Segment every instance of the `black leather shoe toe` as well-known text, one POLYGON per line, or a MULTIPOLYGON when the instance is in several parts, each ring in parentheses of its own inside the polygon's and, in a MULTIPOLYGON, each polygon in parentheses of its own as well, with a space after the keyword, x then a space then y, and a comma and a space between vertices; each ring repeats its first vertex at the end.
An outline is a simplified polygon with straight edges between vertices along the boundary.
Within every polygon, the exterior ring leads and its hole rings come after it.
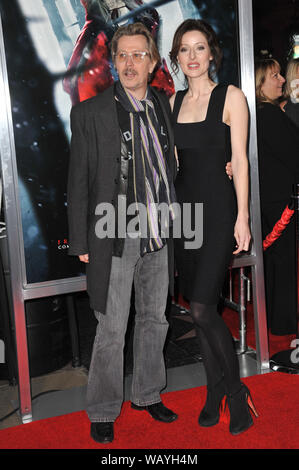
POLYGON ((114 437, 114 431, 113 422, 94 422, 96 423, 91 423, 91 430, 90 434, 94 441, 98 442, 99 443, 109 443, 113 441, 114 437))
POLYGON ((175 421, 178 417, 178 415, 171 410, 166 407, 165 406, 162 402, 161 402, 150 405, 144 406, 140 406, 133 403, 131 403, 131 407, 136 410, 144 410, 148 412, 155 420, 160 421, 167 423, 169 423, 175 421))

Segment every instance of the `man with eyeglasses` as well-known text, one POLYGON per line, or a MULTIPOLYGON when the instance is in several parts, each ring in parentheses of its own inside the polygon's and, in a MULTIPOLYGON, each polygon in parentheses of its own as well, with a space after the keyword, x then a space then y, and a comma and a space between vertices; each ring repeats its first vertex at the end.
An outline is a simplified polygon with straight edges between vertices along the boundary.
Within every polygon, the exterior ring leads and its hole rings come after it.
POLYGON ((71 114, 72 135, 68 187, 69 254, 76 255, 86 264, 87 286, 91 306, 98 321, 88 378, 86 411, 91 422, 91 436, 96 442, 105 443, 112 442, 114 435, 114 422, 120 414, 123 398, 123 352, 130 307, 131 291, 134 282, 135 292, 134 363, 131 392, 131 407, 138 412, 144 410, 157 420, 167 423, 174 421, 178 416, 162 404, 160 393, 166 385, 166 374, 163 353, 163 349, 168 328, 165 312, 169 287, 172 293, 173 279, 173 253, 170 239, 163 238, 160 220, 151 203, 166 203, 170 208, 175 201, 173 181, 176 170, 173 139, 170 120, 168 99, 148 85, 149 79, 160 59, 154 40, 145 26, 140 23, 120 27, 114 35, 111 46, 113 61, 120 80, 100 94, 73 107, 71 114), (102 212, 102 204, 109 203, 115 210, 115 237, 103 236, 104 219, 108 225, 112 221, 102 212), (132 217, 126 212, 125 231, 119 230, 125 224, 121 217, 119 202, 125 202, 126 207, 134 207, 138 204, 136 231, 129 229, 132 217), (142 231, 140 212, 141 207, 145 208, 146 232, 142 231))

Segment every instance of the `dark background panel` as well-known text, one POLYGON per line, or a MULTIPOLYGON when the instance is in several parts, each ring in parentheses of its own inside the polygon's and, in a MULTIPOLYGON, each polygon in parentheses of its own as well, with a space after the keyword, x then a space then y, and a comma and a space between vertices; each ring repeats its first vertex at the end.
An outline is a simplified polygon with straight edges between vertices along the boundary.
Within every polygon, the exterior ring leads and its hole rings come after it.
POLYGON ((294 35, 299 36, 299 0, 253 0, 254 36, 254 50, 256 58, 266 56, 270 56, 276 59, 280 64, 284 73, 288 60, 292 58, 294 43, 294 35))

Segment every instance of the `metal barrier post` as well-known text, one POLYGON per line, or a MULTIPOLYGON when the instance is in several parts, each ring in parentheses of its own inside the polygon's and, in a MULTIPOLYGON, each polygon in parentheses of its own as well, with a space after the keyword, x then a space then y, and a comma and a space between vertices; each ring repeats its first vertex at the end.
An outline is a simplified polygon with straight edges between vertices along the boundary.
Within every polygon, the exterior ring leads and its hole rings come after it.
MULTIPOLYGON (((240 354, 246 353, 248 350, 246 334, 247 333, 246 322, 246 287, 245 283, 247 283, 247 290, 249 287, 248 283, 249 279, 245 275, 244 271, 244 267, 239 268, 238 271, 239 298, 238 302, 234 302, 233 296, 232 267, 230 267, 229 272, 229 298, 224 298, 224 304, 228 307, 238 312, 239 318, 239 343, 237 349, 237 353, 240 354)), ((249 295, 247 291, 247 299, 249 295)))
POLYGON ((247 348, 246 337, 246 317, 245 294, 245 285, 244 268, 240 268, 239 279, 239 295, 240 297, 239 302, 240 306, 239 317, 239 340, 240 342, 239 347, 240 353, 242 353, 246 352, 247 348))

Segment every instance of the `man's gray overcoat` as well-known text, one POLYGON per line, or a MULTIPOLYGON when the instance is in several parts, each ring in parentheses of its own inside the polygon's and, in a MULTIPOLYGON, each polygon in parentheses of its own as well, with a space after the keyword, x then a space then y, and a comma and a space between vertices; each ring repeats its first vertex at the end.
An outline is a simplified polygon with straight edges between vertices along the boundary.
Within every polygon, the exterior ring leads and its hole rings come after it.
MULTIPOLYGON (((105 313, 113 249, 113 238, 97 238, 94 227, 101 216, 95 214, 95 209, 99 203, 107 202, 115 205, 117 202, 118 186, 120 171, 121 139, 116 105, 114 95, 114 85, 98 95, 74 106, 71 112, 71 127, 72 133, 68 183, 68 217, 69 231, 68 235, 70 255, 76 255, 89 254, 89 262, 86 266, 87 289, 92 309, 105 313)), ((152 88, 152 92, 161 105, 164 116, 169 138, 169 146, 166 158, 173 180, 176 173, 176 161, 174 155, 174 145, 169 103, 165 95, 152 88)), ((170 293, 173 293, 174 261, 172 240, 168 240, 170 287, 170 293)))

